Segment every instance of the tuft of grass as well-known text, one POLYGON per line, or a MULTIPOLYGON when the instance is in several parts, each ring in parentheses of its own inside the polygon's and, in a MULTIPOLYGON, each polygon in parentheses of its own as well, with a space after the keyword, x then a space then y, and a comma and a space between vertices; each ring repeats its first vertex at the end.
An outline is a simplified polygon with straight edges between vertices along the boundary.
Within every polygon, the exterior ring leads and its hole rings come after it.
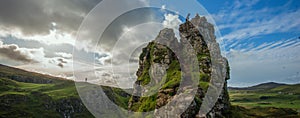
POLYGON ((146 112, 155 110, 156 104, 156 100, 157 94, 147 97, 145 97, 141 98, 141 104, 139 106, 138 111, 141 112, 146 112))
POLYGON ((210 82, 206 82, 200 81, 199 83, 199 87, 206 92, 210 84, 210 82))

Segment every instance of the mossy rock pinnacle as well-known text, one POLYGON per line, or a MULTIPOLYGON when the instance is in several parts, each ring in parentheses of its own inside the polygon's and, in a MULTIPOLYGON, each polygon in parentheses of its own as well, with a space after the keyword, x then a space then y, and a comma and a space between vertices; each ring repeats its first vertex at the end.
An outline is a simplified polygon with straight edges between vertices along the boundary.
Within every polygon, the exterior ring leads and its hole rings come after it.
MULTIPOLYGON (((208 23, 205 17, 201 17, 198 15, 190 21, 188 19, 185 23, 181 24, 179 29, 180 35, 180 40, 177 39, 173 30, 168 28, 161 30, 159 34, 156 39, 151 42, 144 48, 142 53, 139 58, 139 68, 136 74, 138 78, 134 90, 136 92, 140 91, 147 92, 146 90, 141 90, 140 86, 148 85, 151 82, 156 82, 156 86, 152 86, 153 90, 159 88, 158 93, 145 97, 132 96, 130 99, 128 109, 133 111, 144 112, 152 111, 156 109, 160 108, 165 105, 172 100, 172 98, 176 97, 176 92, 178 91, 181 79, 182 72, 181 71, 180 63, 175 53, 167 46, 161 44, 161 41, 164 41, 173 47, 182 48, 179 46, 183 39, 187 40, 193 48, 196 54, 199 65, 200 77, 198 89, 193 101, 184 113, 176 117, 196 117, 200 108, 203 98, 204 98, 211 79, 212 66, 212 62, 209 47, 208 49, 209 44, 217 44, 215 39, 214 32, 214 28, 212 24, 208 23), (159 82, 152 72, 156 70, 151 67, 157 64, 161 65, 165 70, 164 72, 159 72, 164 80, 165 79, 163 84, 159 87, 159 82), (210 38, 207 43, 203 38, 210 38)), ((221 94, 217 103, 207 115, 209 117, 222 117, 224 113, 228 110, 230 105, 227 90, 227 84, 225 81, 221 94)), ((165 116, 159 113, 154 112, 154 116, 165 116)), ((212 50, 219 53, 219 50, 212 50)), ((136 96, 142 93, 135 93, 136 96)), ((229 75, 225 78, 229 79, 229 75)))

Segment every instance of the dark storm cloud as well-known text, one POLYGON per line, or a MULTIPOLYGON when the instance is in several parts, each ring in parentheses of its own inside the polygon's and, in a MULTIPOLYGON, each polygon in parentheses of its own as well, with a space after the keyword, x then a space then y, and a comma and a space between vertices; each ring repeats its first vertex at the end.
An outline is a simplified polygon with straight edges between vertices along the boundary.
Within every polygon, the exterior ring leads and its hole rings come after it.
POLYGON ((27 55, 22 54, 20 50, 16 50, 18 47, 15 45, 8 45, 10 46, 0 47, 0 55, 1 55, 10 59, 12 59, 17 61, 28 62, 26 63, 31 62, 33 61, 26 56, 27 55))
POLYGON ((80 24, 84 16, 96 5, 102 0, 0 0, 0 27, 7 30, 13 29, 17 29, 21 30, 25 34, 45 34, 49 33, 49 29, 51 29, 51 23, 56 22, 58 28, 62 30, 67 32, 71 32, 76 31, 80 24))
POLYGON ((2 57, 20 62, 27 63, 38 62, 37 59, 35 59, 29 55, 33 55, 36 54, 36 56, 43 56, 43 50, 39 49, 33 49, 19 48, 18 45, 12 44, 7 45, 0 41, 0 57, 2 57))
POLYGON ((59 56, 55 53, 59 52, 70 53, 70 55, 73 51, 73 46, 69 44, 49 45, 43 43, 35 40, 27 40, 21 39, 14 37, 11 36, 7 37, 0 37, 0 38, 4 44, 15 44, 22 48, 26 47, 31 49, 43 47, 44 48, 45 56, 50 58, 59 56))

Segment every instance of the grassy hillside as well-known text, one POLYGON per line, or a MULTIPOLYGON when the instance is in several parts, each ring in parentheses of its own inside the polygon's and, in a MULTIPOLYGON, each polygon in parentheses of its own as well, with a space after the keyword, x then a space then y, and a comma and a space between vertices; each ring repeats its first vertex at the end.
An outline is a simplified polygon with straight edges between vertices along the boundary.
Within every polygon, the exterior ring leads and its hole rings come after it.
MULTIPOLYGON (((0 117, 10 118, 23 117, 72 117, 89 118, 93 116, 86 108, 83 104, 77 92, 74 82, 69 80, 64 79, 41 74, 30 72, 19 69, 6 66, 0 64, 0 117)), ((121 89, 108 87, 102 87, 107 96, 117 104, 122 107, 127 108, 129 97, 121 93, 121 89), (126 97, 120 96, 122 95, 126 97)), ((84 85, 88 86, 91 84, 83 83, 84 85)))
MULTIPOLYGON (((291 85, 272 83, 265 83, 256 86, 245 88, 231 88, 229 89, 230 97, 231 104, 234 105, 242 106, 246 108, 252 108, 261 109, 266 108, 264 109, 277 108, 287 108, 290 110, 292 110, 300 112, 300 84, 291 85)), ((262 111, 264 110, 259 110, 262 111)))
POLYGON ((74 82, 55 77, 50 76, 26 71, 1 65, 0 66, 0 117, 65 117, 69 116, 76 117, 93 117, 87 110, 82 103, 79 98, 75 87, 74 82))
POLYGON ((66 81, 65 79, 57 77, 55 77, 43 74, 31 72, 20 69, 7 66, 3 65, 0 64, 0 77, 15 80, 20 82, 31 83, 47 84, 48 83, 57 83, 66 81))
POLYGON ((92 116, 83 105, 78 97, 74 83, 68 81, 57 84, 40 84, 19 82, 5 78, 0 78, 0 83, 1 87, 0 92, 0 116, 3 117, 61 117, 65 116, 82 117, 80 116, 87 117, 92 117, 92 116))

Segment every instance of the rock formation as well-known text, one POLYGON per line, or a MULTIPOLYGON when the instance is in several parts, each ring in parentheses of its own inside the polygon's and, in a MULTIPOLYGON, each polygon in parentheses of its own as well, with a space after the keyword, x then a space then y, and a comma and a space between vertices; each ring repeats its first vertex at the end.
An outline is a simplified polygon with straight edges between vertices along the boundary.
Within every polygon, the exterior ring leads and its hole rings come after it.
MULTIPOLYGON (((181 38, 180 40, 176 39, 173 29, 162 29, 154 41, 150 42, 146 48, 144 48, 142 54, 140 55, 139 68, 136 74, 138 78, 136 82, 136 86, 134 88, 134 96, 130 98, 128 109, 133 111, 146 112, 154 110, 154 117, 182 117, 186 118, 195 117, 200 117, 199 112, 202 103, 209 86, 214 86, 210 83, 213 78, 212 73, 213 69, 212 65, 212 61, 217 61, 228 66, 226 59, 221 56, 219 48, 213 48, 219 46, 214 35, 214 29, 213 25, 207 22, 206 18, 196 15, 196 17, 190 20, 188 18, 185 23, 181 24, 179 29, 181 38), (186 69, 185 64, 180 63, 179 55, 194 55, 191 53, 194 53, 197 59, 199 68, 199 84, 194 97, 191 103, 185 111, 179 116, 172 116, 172 113, 178 112, 178 109, 170 107, 163 108, 170 113, 161 112, 155 109, 161 108, 167 104, 173 99, 178 98, 177 92, 186 90, 188 87, 183 89, 179 87, 181 83, 181 76, 189 74, 181 71, 186 69), (191 44, 193 51, 188 51, 191 49, 184 49, 187 47, 185 43, 191 44), (212 60, 210 56, 218 56, 222 60, 212 60), (150 93, 156 90, 158 91, 148 96, 144 93, 150 93), (184 51, 178 55, 178 52, 182 52, 183 49, 184 51)), ((230 104, 229 101, 229 97, 227 91, 227 84, 225 79, 222 86, 221 93, 214 105, 206 115, 208 117, 220 117, 224 116, 224 112, 229 109, 230 104)), ((229 68, 226 66, 227 72, 226 80, 229 80, 229 68)))

